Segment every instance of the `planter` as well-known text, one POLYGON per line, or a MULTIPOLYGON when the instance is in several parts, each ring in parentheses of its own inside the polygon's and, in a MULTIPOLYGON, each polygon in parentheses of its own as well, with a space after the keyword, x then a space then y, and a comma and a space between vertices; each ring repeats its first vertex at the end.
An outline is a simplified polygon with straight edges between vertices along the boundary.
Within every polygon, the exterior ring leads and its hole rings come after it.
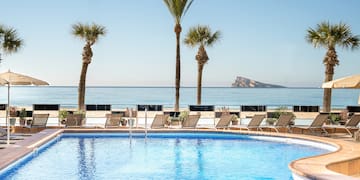
POLYGON ((32 120, 27 120, 26 123, 29 127, 32 123, 32 120))
POLYGON ((180 119, 178 118, 175 119, 174 117, 173 119, 171 119, 170 125, 175 126, 182 124, 181 123, 180 119))
POLYGON ((128 123, 130 127, 133 127, 134 125, 134 121, 136 120, 132 119, 128 119, 128 123))
POLYGON ((25 126, 26 120, 24 119, 20 119, 19 122, 20 122, 20 126, 25 126))
POLYGON ((267 125, 270 125, 271 126, 275 124, 277 120, 276 118, 267 118, 266 121, 267 125))
POLYGON ((66 124, 66 119, 61 119, 60 122, 63 126, 64 125, 66 124))
POLYGON ((16 120, 16 118, 11 118, 9 119, 10 125, 11 126, 15 126, 16 120))
POLYGON ((232 125, 238 125, 239 121, 232 121, 232 125))
POLYGON ((358 142, 360 142, 360 130, 359 130, 355 132, 354 135, 354 140, 358 142))
POLYGON ((122 127, 123 126, 126 126, 127 124, 127 120, 125 119, 124 118, 121 122, 122 127))

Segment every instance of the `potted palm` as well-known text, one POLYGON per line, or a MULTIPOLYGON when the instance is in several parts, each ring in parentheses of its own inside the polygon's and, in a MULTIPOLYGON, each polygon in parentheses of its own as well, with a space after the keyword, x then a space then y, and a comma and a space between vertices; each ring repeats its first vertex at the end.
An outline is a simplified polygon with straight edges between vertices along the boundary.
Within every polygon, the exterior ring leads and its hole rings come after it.
POLYGON ((178 115, 179 118, 180 123, 181 122, 185 121, 188 116, 190 112, 188 111, 182 111, 181 113, 180 111, 179 117, 178 115))
POLYGON ((67 112, 69 111, 64 110, 60 110, 59 113, 59 119, 60 123, 64 125, 65 123, 66 125, 66 119, 69 113, 67 112))
POLYGON ((231 121, 232 123, 232 125, 238 125, 239 121, 238 116, 236 115, 232 115, 231 121))
POLYGON ((79 111, 75 111, 74 114, 76 115, 77 114, 81 115, 82 119, 76 123, 78 124, 76 125, 80 126, 84 125, 86 123, 85 120, 86 116, 86 112, 82 110, 77 110, 79 111))
POLYGON ((27 114, 26 109, 24 108, 22 108, 19 114, 19 118, 20 120, 19 121, 21 126, 25 126, 26 119, 25 121, 27 114))
POLYGON ((172 117, 169 116, 165 123, 166 126, 170 126, 171 125, 172 117))
POLYGON ((9 114, 10 112, 9 116, 10 114, 10 119, 9 119, 11 127, 12 126, 14 126, 16 122, 17 112, 15 107, 10 107, 10 111, 9 114))
POLYGON ((337 125, 338 125, 341 119, 341 116, 338 114, 334 114, 330 113, 329 116, 330 124, 337 125))

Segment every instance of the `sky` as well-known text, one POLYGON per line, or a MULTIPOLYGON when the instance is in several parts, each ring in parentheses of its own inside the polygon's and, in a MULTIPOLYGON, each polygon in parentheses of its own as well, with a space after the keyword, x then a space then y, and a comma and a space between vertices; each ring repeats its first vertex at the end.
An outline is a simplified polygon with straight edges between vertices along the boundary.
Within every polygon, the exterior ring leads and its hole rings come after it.
MULTIPOLYGON (((106 27, 108 33, 93 46, 94 55, 87 74, 87 86, 175 86, 175 45, 174 20, 162 0, 64 0, 60 1, 50 0, 0 0, 1 8, 0 24, 17 29, 19 35, 24 41, 24 47, 16 54, 2 55, 0 73, 8 70, 33 76, 46 81, 55 86, 77 86, 79 81, 82 60, 81 55, 84 42, 71 34, 71 25, 77 23, 95 23, 106 27)), ((355 0, 204 0, 195 0, 181 22, 182 26, 181 40, 183 40, 189 28, 198 25, 207 25, 214 31, 219 30, 222 34, 220 41, 207 49, 209 60, 203 70, 203 86, 229 87, 238 75, 262 82, 294 87, 320 87, 324 79, 324 66, 322 62, 326 50, 321 48, 316 49, 305 41, 306 30, 324 21, 332 23, 344 22, 351 26, 353 34, 360 35, 359 11, 360 1, 355 0)), ((196 86, 197 76, 197 64, 195 60, 197 49, 188 47, 181 43, 181 86, 196 86)), ((340 65, 336 67, 334 78, 360 73, 360 49, 355 51, 337 48, 340 65)))

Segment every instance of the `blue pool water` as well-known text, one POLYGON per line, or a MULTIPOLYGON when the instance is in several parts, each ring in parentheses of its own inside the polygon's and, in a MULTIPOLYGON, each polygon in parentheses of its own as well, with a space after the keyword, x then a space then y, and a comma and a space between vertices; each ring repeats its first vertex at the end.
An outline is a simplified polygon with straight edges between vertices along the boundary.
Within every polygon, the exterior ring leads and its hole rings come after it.
POLYGON ((242 179, 292 179, 288 164, 293 160, 308 156, 316 155, 328 152, 328 150, 297 144, 281 142, 259 140, 254 136, 217 133, 151 133, 145 140, 143 134, 138 134, 130 141, 127 134, 64 134, 24 160, 0 174, 0 179, 117 179, 242 179))

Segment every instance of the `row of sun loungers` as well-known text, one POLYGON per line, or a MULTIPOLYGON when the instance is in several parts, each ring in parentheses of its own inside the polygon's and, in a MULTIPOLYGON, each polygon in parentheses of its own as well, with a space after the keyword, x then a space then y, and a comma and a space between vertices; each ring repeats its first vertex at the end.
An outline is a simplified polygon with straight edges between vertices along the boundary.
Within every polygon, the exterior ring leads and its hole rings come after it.
MULTIPOLYGON (((328 119, 328 114, 318 114, 309 126, 291 126, 291 121, 293 120, 293 116, 290 114, 281 114, 281 115, 275 125, 271 126, 262 126, 261 123, 265 119, 265 115, 255 114, 247 125, 234 126, 234 128, 262 131, 266 129, 274 130, 276 132, 280 132, 280 129, 286 129, 286 131, 291 133, 293 128, 300 129, 302 134, 305 129, 314 135, 318 129, 321 133, 328 134, 325 128, 344 129, 350 135, 352 136, 352 130, 357 129, 360 122, 360 114, 355 114, 348 120, 344 126, 334 126, 324 125, 326 120, 328 119)), ((83 127, 85 123, 85 119, 82 114, 69 114, 66 123, 65 127, 83 127)), ((40 128, 45 128, 49 114, 33 114, 33 118, 32 123, 24 128, 31 128, 35 127, 40 128)), ((104 128, 113 128, 120 127, 121 120, 122 118, 121 114, 107 114, 105 123, 104 128)), ((151 124, 150 128, 154 129, 161 128, 165 128, 169 115, 167 114, 156 114, 151 124)), ((193 129, 197 128, 197 125, 201 115, 188 115, 182 123, 180 127, 188 129, 193 129)), ((228 129, 232 119, 233 115, 229 114, 221 116, 218 122, 215 126, 216 129, 228 129)), ((3 136, 7 133, 1 129, 0 136, 3 136)))
MULTIPOLYGON (((309 126, 291 126, 291 122, 293 119, 293 115, 289 114, 282 114, 279 118, 276 124, 272 126, 262 126, 261 123, 265 119, 265 115, 254 115, 250 121, 247 125, 237 126, 235 127, 237 128, 249 130, 258 130, 262 131, 265 129, 272 129, 278 133, 282 128, 287 130, 287 132, 292 132, 291 128, 296 128, 300 129, 303 134, 303 130, 307 130, 313 134, 315 134, 318 129, 321 133, 328 134, 325 128, 334 128, 345 129, 349 135, 352 135, 351 130, 353 129, 357 129, 360 122, 360 114, 353 115, 347 122, 344 126, 324 126, 325 122, 328 118, 328 114, 319 114, 312 122, 309 126)), ((189 115, 181 124, 182 128, 193 129, 197 127, 197 124, 200 118, 200 115, 189 115)), ((154 119, 151 125, 151 129, 161 128, 165 128, 165 123, 169 117, 169 115, 163 115, 157 114, 154 119)), ((226 115, 222 115, 219 120, 215 127, 217 129, 228 129, 232 119, 233 115, 230 114, 226 115)), ((107 119, 105 127, 109 127, 109 121, 115 122, 110 119, 111 115, 107 119)), ((121 117, 117 116, 117 120, 115 126, 119 126, 119 122, 121 117)))
POLYGON ((346 123, 344 126, 338 126, 324 125, 327 119, 328 119, 328 115, 326 114, 320 114, 316 116, 316 117, 309 126, 291 126, 291 120, 293 119, 292 115, 288 114, 282 114, 279 118, 277 122, 274 126, 261 126, 261 121, 265 118, 264 115, 255 115, 251 120, 248 125, 244 126, 240 126, 240 129, 245 129, 250 130, 254 129, 262 131, 262 130, 266 128, 273 129, 277 132, 282 128, 288 129, 287 130, 287 132, 291 132, 291 128, 297 128, 301 130, 301 134, 305 130, 307 130, 313 134, 315 134, 316 130, 320 130, 321 133, 328 134, 328 133, 325 128, 344 129, 345 129, 349 135, 353 136, 351 130, 355 129, 359 129, 358 126, 360 122, 360 114, 356 114, 351 117, 346 123))

